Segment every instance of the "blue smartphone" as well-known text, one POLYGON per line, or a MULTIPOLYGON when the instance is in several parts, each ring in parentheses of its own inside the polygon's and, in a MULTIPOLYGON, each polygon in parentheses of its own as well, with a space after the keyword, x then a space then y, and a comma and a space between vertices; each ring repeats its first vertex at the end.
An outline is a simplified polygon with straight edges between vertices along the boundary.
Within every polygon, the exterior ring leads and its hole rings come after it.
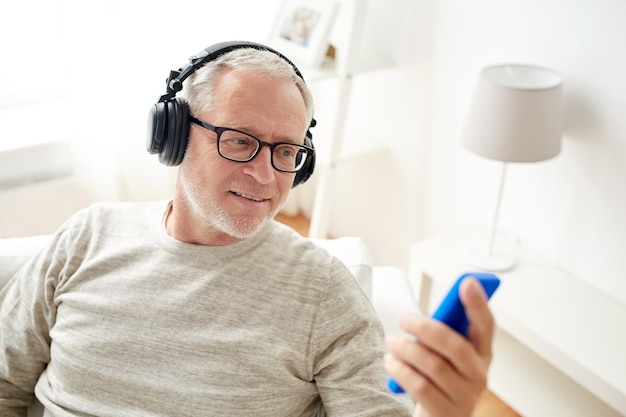
MULTIPOLYGON (((463 280, 468 277, 474 277, 480 282, 484 289, 489 300, 500 284, 500 280, 495 274, 488 272, 466 272, 459 276, 435 312, 432 317, 444 323, 462 335, 467 336, 469 326, 469 322, 459 296, 459 288, 463 280)), ((394 380, 391 377, 386 384, 391 392, 398 394, 404 393, 402 387, 394 380)))

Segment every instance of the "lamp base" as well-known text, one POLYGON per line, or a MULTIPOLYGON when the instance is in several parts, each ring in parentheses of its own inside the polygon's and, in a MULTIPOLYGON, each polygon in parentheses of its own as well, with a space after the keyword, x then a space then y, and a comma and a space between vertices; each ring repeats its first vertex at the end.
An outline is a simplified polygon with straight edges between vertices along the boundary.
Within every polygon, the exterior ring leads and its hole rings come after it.
POLYGON ((472 266, 481 269, 491 271, 504 271, 513 268, 517 261, 516 256, 509 253, 498 253, 494 252, 490 253, 487 249, 478 247, 471 247, 467 246, 462 249, 461 252, 463 260, 472 266))

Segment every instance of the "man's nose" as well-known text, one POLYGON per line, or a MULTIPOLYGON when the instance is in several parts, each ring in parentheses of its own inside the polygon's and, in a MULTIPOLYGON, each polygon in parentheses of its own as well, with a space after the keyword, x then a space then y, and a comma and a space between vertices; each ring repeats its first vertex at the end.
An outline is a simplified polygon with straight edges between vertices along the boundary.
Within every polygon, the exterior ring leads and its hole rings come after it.
POLYGON ((256 180, 258 182, 262 184, 267 184, 275 179, 276 172, 271 163, 271 149, 267 146, 262 146, 257 156, 252 160, 244 164, 244 173, 253 176, 256 180))

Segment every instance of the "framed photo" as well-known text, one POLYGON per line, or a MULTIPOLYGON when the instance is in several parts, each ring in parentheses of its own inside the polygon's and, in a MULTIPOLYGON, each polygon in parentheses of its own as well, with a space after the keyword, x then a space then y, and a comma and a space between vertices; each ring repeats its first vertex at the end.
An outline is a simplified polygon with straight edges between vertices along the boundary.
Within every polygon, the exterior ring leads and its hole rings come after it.
POLYGON ((335 0, 284 0, 282 4, 270 35, 269 43, 275 48, 297 64, 302 64, 313 67, 320 66, 328 47, 328 37, 334 21, 338 6, 335 0))

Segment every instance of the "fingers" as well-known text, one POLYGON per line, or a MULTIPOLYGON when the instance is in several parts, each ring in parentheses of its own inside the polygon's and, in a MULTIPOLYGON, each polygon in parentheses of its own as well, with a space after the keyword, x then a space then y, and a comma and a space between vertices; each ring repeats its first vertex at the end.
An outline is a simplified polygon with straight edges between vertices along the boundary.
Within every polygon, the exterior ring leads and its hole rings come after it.
MULTIPOLYGON (((449 360, 423 343, 390 334, 387 339, 388 352, 385 356, 385 368, 394 379, 403 388, 428 416, 470 416, 479 394, 484 386, 481 380, 469 380, 457 370, 449 360)), ((432 324, 441 325, 441 323, 429 322, 425 320, 424 328, 429 328, 432 324)), ((411 316, 412 321, 421 320, 416 316, 411 316)), ((481 369, 476 369, 477 374, 482 374, 481 369)), ((467 341, 463 340, 464 345, 470 346, 467 341)), ((449 328, 442 333, 452 332, 449 328)), ((460 336, 453 334, 456 338, 460 336)))
MULTIPOLYGON (((385 368, 389 374, 393 376, 394 380, 401 385, 406 393, 410 395, 414 402, 420 405, 425 409, 450 410, 450 399, 446 397, 445 393, 429 379, 417 370, 404 361, 399 359, 395 354, 387 352, 384 357, 385 368)), ((451 414, 442 414, 445 415, 453 415, 451 414)))
POLYGON ((423 391, 428 383, 438 390, 442 396, 453 402, 464 395, 464 384, 469 380, 473 379, 473 374, 478 373, 483 363, 476 360, 473 349, 467 340, 440 322, 415 315, 408 315, 399 323, 406 331, 416 336, 419 342, 390 334, 387 339, 387 349, 393 354, 395 359, 401 361, 409 368, 402 371, 408 382, 409 386, 405 386, 401 380, 395 380, 408 392, 412 390, 423 391), (413 383, 418 385, 414 388, 410 387, 413 383))
MULTIPOLYGON (((387 338, 387 345, 389 352, 392 352, 394 359, 401 361, 409 368, 401 371, 409 373, 411 377, 416 378, 413 374, 417 373, 422 378, 427 381, 419 381, 419 386, 429 382, 440 390, 443 395, 452 399, 453 395, 448 393, 457 393, 460 388, 460 384, 456 380, 458 371, 446 357, 435 351, 429 345, 411 340, 395 335, 389 335, 387 338)), ((396 381, 405 388, 400 381, 396 381)), ((411 378, 406 379, 411 383, 411 378)))

